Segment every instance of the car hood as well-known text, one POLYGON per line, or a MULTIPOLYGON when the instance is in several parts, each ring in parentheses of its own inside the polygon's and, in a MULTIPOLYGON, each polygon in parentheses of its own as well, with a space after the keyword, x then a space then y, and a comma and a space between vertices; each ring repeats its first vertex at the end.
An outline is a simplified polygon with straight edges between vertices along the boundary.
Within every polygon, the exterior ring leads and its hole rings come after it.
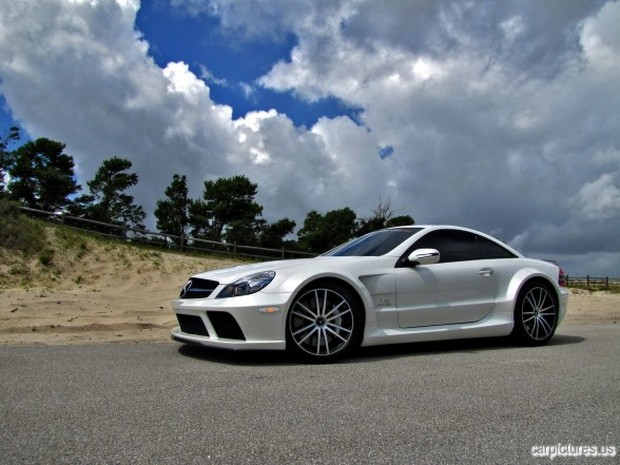
POLYGON ((243 265, 232 267, 219 269, 208 271, 194 275, 191 277, 217 281, 224 284, 228 284, 246 276, 263 271, 275 271, 277 274, 285 270, 291 271, 295 268, 299 268, 316 263, 316 258, 308 259, 294 259, 274 261, 260 263, 248 265, 243 265))
MULTIPOLYGON (((382 257, 319 256, 314 258, 280 260, 213 270, 194 275, 193 277, 216 281, 222 284, 229 284, 249 275, 264 271, 276 271, 276 284, 296 274, 313 275, 332 272, 340 274, 355 271, 351 274, 356 274, 361 270, 374 268, 381 263, 382 257)), ((394 259, 390 257, 383 257, 385 259, 391 263, 394 259)))

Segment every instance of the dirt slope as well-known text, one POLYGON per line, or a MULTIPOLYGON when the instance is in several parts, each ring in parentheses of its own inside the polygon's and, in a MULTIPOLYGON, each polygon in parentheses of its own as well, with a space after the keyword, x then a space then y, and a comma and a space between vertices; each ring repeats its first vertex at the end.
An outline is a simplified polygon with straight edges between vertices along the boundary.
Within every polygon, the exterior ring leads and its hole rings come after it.
POLYGON ((168 341, 170 330, 176 323, 170 304, 190 275, 199 271, 236 265, 240 261, 208 258, 199 258, 133 247, 125 243, 104 242, 85 236, 79 236, 77 243, 75 233, 68 240, 63 229, 47 228, 50 247, 54 252, 51 262, 46 266, 42 265, 38 257, 26 258, 0 248, 0 345, 17 344, 55 344, 136 340, 168 341))

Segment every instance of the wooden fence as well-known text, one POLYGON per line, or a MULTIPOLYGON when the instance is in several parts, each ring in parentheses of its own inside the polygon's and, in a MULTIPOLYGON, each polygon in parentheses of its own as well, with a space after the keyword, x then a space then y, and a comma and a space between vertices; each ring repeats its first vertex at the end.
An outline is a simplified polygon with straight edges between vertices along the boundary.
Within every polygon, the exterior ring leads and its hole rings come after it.
MULTIPOLYGON (((22 211, 37 215, 48 221, 59 222, 71 228, 98 234, 103 236, 131 241, 183 252, 216 253, 262 260, 308 257, 313 257, 317 255, 315 254, 282 248, 278 249, 252 246, 208 240, 186 236, 179 236, 118 225, 77 217, 62 213, 54 213, 25 207, 21 207, 22 211)), ((620 287, 620 278, 587 276, 583 277, 575 277, 566 275, 567 285, 610 289, 620 287)))
POLYGON ((74 216, 63 213, 49 212, 21 206, 21 210, 47 221, 63 224, 64 226, 110 238, 119 239, 142 244, 185 252, 204 253, 214 253, 263 260, 308 257, 314 257, 316 254, 281 248, 268 248, 215 241, 185 236, 179 236, 102 222, 74 216))
POLYGON ((566 275, 567 286, 584 286, 588 288, 602 288, 607 289, 616 288, 620 288, 620 278, 613 278, 608 276, 602 277, 597 277, 588 275, 584 277, 575 277, 566 275))

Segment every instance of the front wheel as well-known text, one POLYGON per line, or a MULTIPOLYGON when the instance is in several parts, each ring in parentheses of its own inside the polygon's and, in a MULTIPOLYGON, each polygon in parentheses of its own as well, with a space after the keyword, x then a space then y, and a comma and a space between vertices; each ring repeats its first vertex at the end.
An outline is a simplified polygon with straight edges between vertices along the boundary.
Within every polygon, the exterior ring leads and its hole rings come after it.
POLYGON ((558 317, 558 301, 554 291, 548 285, 540 283, 532 283, 525 286, 519 294, 516 305, 514 317, 515 321, 515 327, 513 331, 513 335, 521 344, 532 346, 537 346, 546 344, 552 337, 556 329, 558 317))
POLYGON ((362 320, 358 305, 349 291, 343 287, 333 284, 325 284, 303 290, 293 303, 288 314, 286 331, 287 339, 287 347, 308 360, 317 361, 332 361, 346 354, 359 344, 362 331, 362 320))

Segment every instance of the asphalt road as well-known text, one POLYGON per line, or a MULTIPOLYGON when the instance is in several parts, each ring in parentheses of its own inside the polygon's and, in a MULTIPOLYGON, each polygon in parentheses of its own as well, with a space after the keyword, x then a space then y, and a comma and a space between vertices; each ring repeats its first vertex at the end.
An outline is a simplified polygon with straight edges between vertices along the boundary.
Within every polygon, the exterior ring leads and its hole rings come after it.
POLYGON ((532 446, 546 445, 620 446, 620 328, 616 326, 568 326, 562 327, 550 345, 540 348, 517 348, 501 340, 482 340, 384 347, 363 350, 354 357, 332 365, 302 365, 278 353, 231 353, 197 349, 173 343, 0 348, 0 464, 37 464, 387 464, 618 463, 616 458, 562 458, 532 457, 532 446))

